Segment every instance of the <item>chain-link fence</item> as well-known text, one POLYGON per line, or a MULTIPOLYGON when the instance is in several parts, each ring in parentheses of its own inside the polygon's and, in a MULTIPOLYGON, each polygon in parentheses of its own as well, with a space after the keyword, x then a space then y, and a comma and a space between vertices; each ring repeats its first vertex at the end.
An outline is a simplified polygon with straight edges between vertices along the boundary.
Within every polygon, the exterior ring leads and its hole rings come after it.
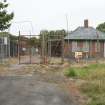
POLYGON ((0 36, 0 63, 5 63, 8 59, 10 55, 10 42, 9 35, 5 34, 4 34, 0 36))

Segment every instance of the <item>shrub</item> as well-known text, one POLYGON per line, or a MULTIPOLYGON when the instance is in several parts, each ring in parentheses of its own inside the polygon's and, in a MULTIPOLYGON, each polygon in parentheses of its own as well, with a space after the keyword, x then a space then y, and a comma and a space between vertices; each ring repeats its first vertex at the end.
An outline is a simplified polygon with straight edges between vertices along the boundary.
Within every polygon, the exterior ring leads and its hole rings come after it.
POLYGON ((67 75, 65 76, 72 77, 77 77, 77 78, 85 80, 85 82, 80 85, 80 88, 81 92, 82 92, 89 97, 90 101, 85 105, 105 105, 105 64, 92 64, 82 67, 73 67, 68 69, 65 74, 67 75))
POLYGON ((72 68, 71 68, 65 72, 65 75, 69 77, 76 77, 77 75, 74 69, 72 68))

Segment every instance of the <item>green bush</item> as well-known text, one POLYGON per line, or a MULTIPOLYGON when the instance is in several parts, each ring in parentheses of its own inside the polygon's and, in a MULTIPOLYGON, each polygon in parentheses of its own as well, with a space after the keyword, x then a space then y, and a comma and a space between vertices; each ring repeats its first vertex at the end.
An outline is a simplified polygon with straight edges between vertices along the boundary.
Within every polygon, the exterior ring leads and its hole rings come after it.
POLYGON ((65 72, 65 75, 69 77, 76 77, 77 75, 74 69, 72 68, 71 68, 65 72))
POLYGON ((66 76, 71 77, 75 77, 86 81, 83 83, 82 84, 80 87, 81 92, 82 92, 89 97, 90 101, 87 105, 105 105, 105 64, 89 64, 91 65, 87 65, 83 67, 72 67, 67 70, 66 71, 66 76))
POLYGON ((93 100, 90 104, 87 105, 105 105, 105 102, 99 101, 100 100, 94 102, 93 100))
POLYGON ((94 79, 102 77, 101 78, 103 77, 104 79, 105 75, 105 64, 91 64, 83 67, 72 67, 68 69, 67 68, 65 75, 66 73, 66 76, 70 77, 74 77, 74 76, 81 79, 86 79, 93 78, 94 79))

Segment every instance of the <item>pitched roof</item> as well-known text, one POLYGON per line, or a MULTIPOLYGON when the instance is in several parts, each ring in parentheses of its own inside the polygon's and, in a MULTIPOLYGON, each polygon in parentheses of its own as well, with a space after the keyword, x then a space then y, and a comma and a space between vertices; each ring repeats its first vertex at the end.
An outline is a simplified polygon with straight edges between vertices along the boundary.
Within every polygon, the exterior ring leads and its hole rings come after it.
POLYGON ((75 40, 97 40, 97 39, 101 40, 105 40, 105 33, 99 31, 92 27, 84 28, 86 27, 78 27, 77 29, 68 34, 65 38, 66 41, 66 39, 75 40))

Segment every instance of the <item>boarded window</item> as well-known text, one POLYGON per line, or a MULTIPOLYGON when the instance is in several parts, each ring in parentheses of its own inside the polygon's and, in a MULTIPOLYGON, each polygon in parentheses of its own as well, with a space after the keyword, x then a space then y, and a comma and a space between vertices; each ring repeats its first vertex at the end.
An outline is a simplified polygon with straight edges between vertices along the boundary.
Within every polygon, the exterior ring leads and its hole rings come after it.
POLYGON ((83 43, 84 45, 83 41, 77 41, 77 51, 83 51, 83 43))
POLYGON ((95 52, 100 52, 100 43, 96 42, 95 43, 95 52))
POLYGON ((83 51, 85 52, 89 52, 89 42, 87 41, 86 40, 83 44, 83 51))
POLYGON ((72 41, 72 52, 76 52, 77 50, 77 42, 76 41, 72 41))
POLYGON ((77 45, 78 49, 82 49, 83 47, 83 41, 77 41, 77 45))

